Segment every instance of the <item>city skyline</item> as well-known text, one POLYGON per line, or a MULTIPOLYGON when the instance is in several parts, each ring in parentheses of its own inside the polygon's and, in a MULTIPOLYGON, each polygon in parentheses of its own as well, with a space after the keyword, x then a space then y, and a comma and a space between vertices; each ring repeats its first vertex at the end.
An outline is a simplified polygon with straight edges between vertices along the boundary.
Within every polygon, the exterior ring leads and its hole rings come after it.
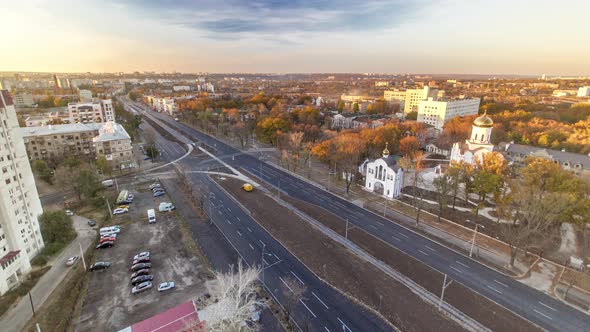
POLYGON ((509 1, 510 7, 478 1, 450 0, 438 2, 424 0, 410 3, 398 1, 370 1, 361 3, 349 1, 290 1, 263 0, 254 2, 228 1, 178 1, 174 2, 123 0, 73 2, 68 0, 52 1, 39 0, 25 3, 9 2, 0 5, 6 24, 18 33, 7 34, 5 43, 12 45, 0 57, 0 71, 67 72, 130 72, 134 71, 181 72, 219 72, 346 73, 359 72, 382 73, 479 74, 549 75, 584 76, 590 75, 590 63, 584 60, 590 53, 590 45, 584 42, 584 13, 590 9, 590 4, 580 1, 568 1, 557 9, 550 1, 537 1, 534 7, 524 0, 509 1))

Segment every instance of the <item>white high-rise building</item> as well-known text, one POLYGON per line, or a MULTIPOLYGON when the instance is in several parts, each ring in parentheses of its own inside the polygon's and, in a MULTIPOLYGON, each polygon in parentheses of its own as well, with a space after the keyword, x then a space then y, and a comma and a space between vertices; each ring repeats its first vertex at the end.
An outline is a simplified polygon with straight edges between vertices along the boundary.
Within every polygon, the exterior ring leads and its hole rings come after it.
POLYGON ((115 114, 111 99, 107 99, 105 100, 94 100, 90 102, 70 103, 68 105, 68 110, 70 117, 70 123, 92 123, 111 122, 115 122, 115 114))
POLYGON ((19 283, 22 276, 31 270, 30 260, 37 255, 44 245, 38 222, 38 216, 43 213, 23 140, 21 135, 13 100, 7 90, 0 90, 0 180, 2 184, 0 188, 0 295, 19 283))
POLYGON ((410 89, 406 90, 406 93, 404 105, 404 115, 414 111, 418 112, 418 109, 420 102, 428 100, 429 98, 433 98, 433 100, 437 100, 439 96, 439 90, 435 89, 426 86, 422 89, 410 89))
POLYGON ((583 86, 585 87, 580 87, 578 90, 577 96, 580 97, 586 97, 590 96, 590 86, 583 86))
POLYGON ((445 123, 453 118, 461 116, 475 115, 478 114, 480 102, 480 98, 434 100, 433 98, 428 98, 428 100, 419 102, 417 121, 431 125, 437 129, 442 130, 445 123))

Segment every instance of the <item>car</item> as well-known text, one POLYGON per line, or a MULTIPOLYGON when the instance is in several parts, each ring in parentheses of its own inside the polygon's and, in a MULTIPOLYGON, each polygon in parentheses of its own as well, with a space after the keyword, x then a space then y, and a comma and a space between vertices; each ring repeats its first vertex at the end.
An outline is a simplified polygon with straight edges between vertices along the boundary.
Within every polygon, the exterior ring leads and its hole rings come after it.
POLYGON ((127 199, 124 200, 120 201, 117 203, 116 204, 119 208, 122 205, 127 205, 132 203, 133 202, 127 199))
POLYGON ((97 245, 96 248, 96 249, 100 250, 99 249, 111 248, 110 247, 114 246, 114 242, 112 241, 105 241, 107 242, 103 242, 97 245))
POLYGON ((150 273, 150 269, 142 269, 137 271, 133 273, 132 272, 131 279, 133 279, 139 276, 144 275, 148 275, 150 273))
POLYGON ((116 239, 116 237, 101 237, 99 240, 99 244, 101 244, 105 242, 114 242, 116 239))
POLYGON ((118 205, 118 207, 116 208, 123 209, 129 209, 130 206, 129 205, 121 204, 123 205, 118 205))
POLYGON ((163 188, 159 186, 160 187, 155 187, 150 190, 153 192, 160 191, 164 191, 164 188, 163 188))
POLYGON ((175 287, 175 283, 173 282, 162 282, 158 287, 158 291, 160 292, 165 291, 171 289, 175 287))
POLYGON ((78 260, 78 256, 71 256, 73 257, 69 257, 66 262, 66 266, 70 266, 74 265, 77 261, 78 260))
POLYGON ((152 159, 148 156, 147 156, 142 159, 145 161, 152 159))
POLYGON ((159 211, 162 212, 171 211, 175 209, 175 207, 172 203, 166 202, 161 202, 159 205, 159 211))
POLYGON ((66 215, 68 216, 72 216, 74 215, 73 211, 72 211, 68 209, 69 210, 65 210, 66 215))
POLYGON ((132 264, 131 271, 137 271, 143 269, 151 268, 151 263, 141 263, 133 265, 132 264))
POLYGON ((154 183, 150 185, 149 188, 151 189, 159 187, 161 187, 161 184, 157 183, 154 183))
POLYGON ((128 212, 128 208, 115 208, 117 209, 113 210, 113 215, 117 215, 121 214, 126 213, 128 212))
POLYGON ((93 227, 97 225, 97 222, 93 220, 90 220, 86 223, 91 227, 93 227))
POLYGON ((140 252, 140 253, 134 256, 133 260, 137 260, 141 258, 147 258, 145 257, 149 258, 150 256, 150 252, 140 252))
POLYGON ((131 284, 134 286, 148 281, 152 281, 153 279, 153 275, 141 275, 131 280, 131 284))
POLYGON ((157 191, 159 192, 155 192, 153 195, 153 197, 158 197, 162 196, 166 194, 164 191, 157 191))
POLYGON ((113 264, 109 262, 105 262, 99 261, 101 262, 97 262, 91 265, 89 269, 91 271, 96 271, 103 270, 108 268, 113 264))
POLYGON ((140 284, 132 288, 132 294, 136 294, 138 293, 152 288, 152 284, 150 281, 146 281, 146 282, 140 284))
POLYGON ((133 195, 135 194, 129 194, 127 200, 131 202, 133 201, 135 196, 133 195))
POLYGON ((150 263, 151 261, 149 257, 142 257, 144 258, 140 258, 135 260, 134 259, 132 265, 135 265, 141 263, 150 263))
POLYGON ((254 188, 252 184, 248 183, 244 183, 241 188, 247 192, 251 192, 254 188))
POLYGON ((114 238, 116 239, 118 235, 118 233, 114 232, 110 232, 108 233, 101 233, 100 236, 102 238, 114 238))

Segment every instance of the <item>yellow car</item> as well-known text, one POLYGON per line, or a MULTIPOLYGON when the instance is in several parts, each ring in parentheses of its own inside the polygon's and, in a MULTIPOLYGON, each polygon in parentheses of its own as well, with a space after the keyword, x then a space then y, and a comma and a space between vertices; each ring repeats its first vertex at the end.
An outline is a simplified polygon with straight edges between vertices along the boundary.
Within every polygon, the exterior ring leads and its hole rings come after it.
POLYGON ((251 184, 247 183, 245 183, 242 185, 242 189, 248 192, 251 192, 254 188, 251 184))
POLYGON ((129 209, 129 205, 118 205, 117 208, 125 209, 129 209))

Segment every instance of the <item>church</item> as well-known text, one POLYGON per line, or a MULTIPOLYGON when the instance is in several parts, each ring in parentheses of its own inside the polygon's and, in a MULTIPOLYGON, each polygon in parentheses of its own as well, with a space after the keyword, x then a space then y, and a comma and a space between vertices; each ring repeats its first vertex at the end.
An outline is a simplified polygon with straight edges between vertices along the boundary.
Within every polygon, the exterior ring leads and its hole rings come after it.
POLYGON ((491 142, 491 135, 493 127, 493 121, 485 111, 483 115, 475 119, 472 126, 472 130, 470 138, 463 143, 458 142, 453 145, 450 158, 451 162, 459 162, 463 161, 465 163, 474 165, 478 159, 481 160, 485 154, 492 153, 494 149, 494 145, 491 142))
POLYGON ((392 199, 400 196, 403 183, 403 170, 397 163, 399 157, 390 155, 387 142, 382 157, 373 161, 366 160, 360 167, 359 171, 365 175, 365 185, 364 189, 381 195, 387 198, 392 199))

